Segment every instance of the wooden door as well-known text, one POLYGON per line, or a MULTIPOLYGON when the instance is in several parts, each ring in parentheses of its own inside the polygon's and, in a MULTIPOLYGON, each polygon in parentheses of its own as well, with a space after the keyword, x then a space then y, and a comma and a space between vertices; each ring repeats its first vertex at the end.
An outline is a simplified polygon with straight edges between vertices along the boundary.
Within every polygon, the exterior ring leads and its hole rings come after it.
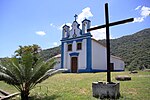
POLYGON ((78 61, 77 57, 72 57, 71 60, 71 72, 73 73, 77 73, 77 66, 78 68, 77 64, 78 66, 78 61))
POLYGON ((113 71, 114 71, 114 63, 110 63, 110 70, 113 71))

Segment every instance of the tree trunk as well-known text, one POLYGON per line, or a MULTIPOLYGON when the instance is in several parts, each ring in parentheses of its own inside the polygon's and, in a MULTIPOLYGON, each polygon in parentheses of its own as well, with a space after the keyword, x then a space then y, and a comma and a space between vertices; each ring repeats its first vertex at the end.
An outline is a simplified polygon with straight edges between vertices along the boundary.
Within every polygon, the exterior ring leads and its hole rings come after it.
POLYGON ((21 100, 28 100, 29 92, 30 91, 21 91, 21 100))

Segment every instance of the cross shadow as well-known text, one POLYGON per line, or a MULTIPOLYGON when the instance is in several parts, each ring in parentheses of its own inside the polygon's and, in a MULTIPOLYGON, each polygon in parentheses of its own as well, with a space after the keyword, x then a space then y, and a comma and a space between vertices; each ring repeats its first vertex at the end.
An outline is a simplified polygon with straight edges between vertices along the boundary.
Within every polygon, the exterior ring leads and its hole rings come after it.
POLYGON ((54 95, 41 96, 34 95, 34 96, 29 97, 29 100, 54 100, 62 96, 58 95, 52 94, 54 95))

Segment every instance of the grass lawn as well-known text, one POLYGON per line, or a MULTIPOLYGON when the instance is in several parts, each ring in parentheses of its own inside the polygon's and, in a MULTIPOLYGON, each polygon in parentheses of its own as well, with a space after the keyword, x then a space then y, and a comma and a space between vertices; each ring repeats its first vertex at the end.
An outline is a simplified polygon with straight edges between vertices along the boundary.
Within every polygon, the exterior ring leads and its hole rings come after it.
MULTIPOLYGON (((86 73, 74 74, 70 73, 62 74, 58 74, 52 77, 51 77, 42 83, 37 85, 30 93, 32 93, 30 95, 32 100, 97 100, 96 98, 92 97, 92 82, 97 81, 106 81, 106 73, 100 72, 102 73, 86 73)), ((115 76, 120 75, 126 75, 131 76, 132 80, 130 81, 120 81, 120 89, 121 95, 120 100, 150 100, 150 72, 139 72, 136 74, 129 74, 129 72, 125 71, 127 72, 114 72, 110 75, 112 75, 112 81, 114 82, 118 82, 115 80, 115 76)), ((0 88, 4 90, 8 91, 11 93, 16 92, 16 91, 12 86, 8 85, 3 82, 0 82, 0 88)))

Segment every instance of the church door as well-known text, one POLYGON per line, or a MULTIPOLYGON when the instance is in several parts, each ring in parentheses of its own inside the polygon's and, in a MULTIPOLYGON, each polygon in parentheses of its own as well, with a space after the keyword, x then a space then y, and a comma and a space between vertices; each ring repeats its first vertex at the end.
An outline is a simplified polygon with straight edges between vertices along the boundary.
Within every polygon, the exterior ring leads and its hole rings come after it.
POLYGON ((76 57, 72 57, 71 60, 71 72, 73 73, 77 73, 77 69, 78 65, 77 67, 78 63, 78 58, 76 57))

